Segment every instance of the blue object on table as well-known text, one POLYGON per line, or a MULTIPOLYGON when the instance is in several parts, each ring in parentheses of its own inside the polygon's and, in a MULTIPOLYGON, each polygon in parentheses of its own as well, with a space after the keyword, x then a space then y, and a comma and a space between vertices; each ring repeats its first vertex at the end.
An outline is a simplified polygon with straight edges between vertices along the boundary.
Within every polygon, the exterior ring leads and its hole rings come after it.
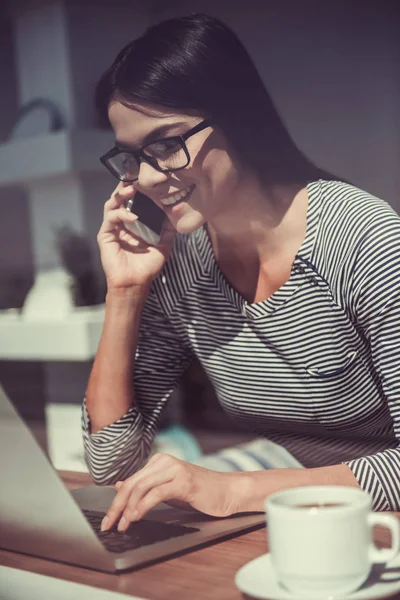
POLYGON ((201 457, 203 453, 195 437, 187 429, 180 425, 174 424, 163 430, 156 437, 155 441, 156 451, 160 451, 164 453, 169 453, 183 460, 190 462, 194 461, 201 457))

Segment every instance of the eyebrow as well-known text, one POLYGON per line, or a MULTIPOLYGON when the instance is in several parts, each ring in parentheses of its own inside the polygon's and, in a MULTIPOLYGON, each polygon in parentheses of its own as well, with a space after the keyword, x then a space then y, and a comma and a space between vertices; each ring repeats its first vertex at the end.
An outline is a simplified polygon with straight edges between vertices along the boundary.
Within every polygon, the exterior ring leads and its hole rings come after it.
POLYGON ((182 121, 178 122, 162 125, 158 127, 153 130, 143 138, 141 147, 136 146, 116 140, 115 144, 118 148, 136 151, 145 145, 152 142, 162 138, 166 134, 172 129, 184 125, 189 126, 186 122, 182 121))

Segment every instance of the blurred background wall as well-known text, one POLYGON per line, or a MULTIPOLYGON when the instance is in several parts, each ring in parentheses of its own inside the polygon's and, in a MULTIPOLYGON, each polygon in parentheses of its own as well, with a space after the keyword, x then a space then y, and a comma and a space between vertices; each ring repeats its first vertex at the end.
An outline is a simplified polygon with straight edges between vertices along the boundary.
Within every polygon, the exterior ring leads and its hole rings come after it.
POLYGON ((286 0, 231 2, 207 0, 187 0, 170 7, 168 2, 159 3, 157 20, 192 11, 203 11, 223 19, 236 31, 249 51, 292 135, 301 149, 320 165, 391 202, 396 209, 400 209, 400 7, 398 2, 389 0, 343 1, 286 0))
MULTIPOLYGON (((80 403, 101 327, 101 303, 104 297, 104 286, 95 238, 101 222, 103 204, 116 184, 97 159, 113 142, 112 133, 98 131, 92 100, 95 82, 122 47, 151 24, 170 17, 200 11, 219 17, 234 29, 248 49, 298 146, 317 164, 390 202, 400 212, 400 10, 396 0, 379 0, 322 2, 313 0, 146 0, 6 0, 0 7, 0 280, 0 379, 23 411, 31 418, 43 419, 45 403, 80 403), (22 308, 29 289, 40 274, 66 271, 62 253, 57 245, 57 231, 63 227, 79 237, 84 247, 82 251, 96 281, 92 301, 99 306, 96 313, 65 308, 65 313, 52 314, 65 299, 49 302, 45 286, 28 320, 22 308), (54 102, 62 122, 57 132, 43 126, 43 116, 32 113, 27 125, 18 131, 18 110, 38 96, 54 102)), ((196 385, 201 401, 193 411, 201 413, 202 402, 216 408, 212 393, 197 370, 187 377, 185 386, 196 385)))

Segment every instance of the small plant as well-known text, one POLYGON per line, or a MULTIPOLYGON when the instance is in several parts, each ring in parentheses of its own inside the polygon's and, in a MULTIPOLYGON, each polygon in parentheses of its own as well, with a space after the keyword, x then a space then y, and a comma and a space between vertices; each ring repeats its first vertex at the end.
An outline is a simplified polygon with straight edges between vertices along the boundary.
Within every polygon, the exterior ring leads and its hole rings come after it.
POLYGON ((73 279, 73 290, 74 302, 76 306, 91 306, 104 302, 105 290, 96 273, 93 264, 92 254, 89 242, 85 236, 81 235, 74 231, 68 226, 64 226, 56 229, 56 244, 63 266, 73 279))
POLYGON ((14 269, 9 268, 0 270, 0 310, 11 309, 21 309, 24 303, 26 297, 34 281, 34 276, 33 269, 14 269))

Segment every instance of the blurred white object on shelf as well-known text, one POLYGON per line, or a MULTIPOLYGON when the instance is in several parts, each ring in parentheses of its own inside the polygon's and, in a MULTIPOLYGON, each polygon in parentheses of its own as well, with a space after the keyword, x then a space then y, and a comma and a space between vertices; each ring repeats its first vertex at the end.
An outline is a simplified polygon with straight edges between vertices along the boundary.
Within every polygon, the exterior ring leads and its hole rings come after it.
POLYGON ((34 284, 27 295, 22 311, 22 318, 25 320, 43 320, 50 321, 63 319, 74 311, 74 302, 72 290, 72 277, 61 267, 47 270, 37 271, 34 284))
POLYGON ((48 403, 45 408, 46 416, 46 426, 48 451, 51 462, 56 469, 84 472, 88 472, 84 459, 84 454, 82 437, 81 432, 81 406, 78 404, 64 404, 48 403))

